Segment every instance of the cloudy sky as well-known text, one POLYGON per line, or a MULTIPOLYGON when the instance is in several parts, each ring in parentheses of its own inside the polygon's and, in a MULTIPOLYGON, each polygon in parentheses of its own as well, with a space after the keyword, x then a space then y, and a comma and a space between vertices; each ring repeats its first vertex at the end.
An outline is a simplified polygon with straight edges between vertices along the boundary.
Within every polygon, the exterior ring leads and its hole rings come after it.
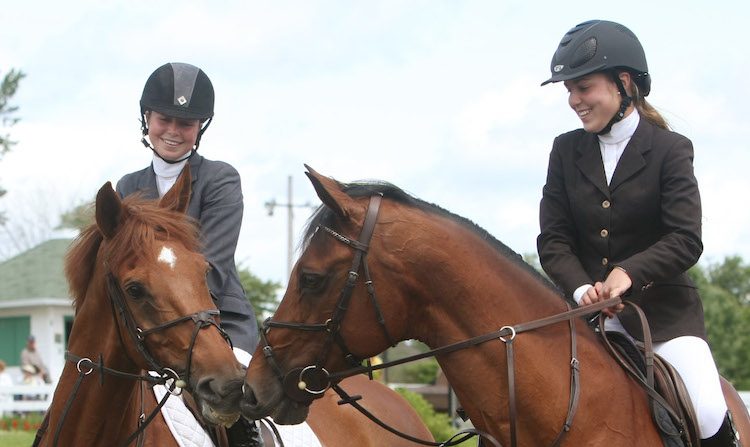
MULTIPOLYGON (((665 115, 674 129, 694 140, 696 171, 703 197, 705 263, 736 254, 750 261, 750 209, 748 205, 750 152, 747 141, 750 61, 747 32, 750 7, 747 1, 539 2, 524 0, 302 1, 27 1, 5 2, 0 29, 0 76, 15 67, 27 73, 14 100, 21 121, 9 131, 18 144, 0 162, 0 184, 9 191, 0 204, 11 220, 0 236, 6 255, 18 243, 7 236, 36 221, 52 228, 61 212, 92 199, 99 186, 150 163, 151 153, 140 144, 138 99, 147 76, 164 62, 188 62, 202 67, 213 81, 217 96, 215 120, 201 142, 202 155, 234 164, 242 176, 246 212, 236 259, 264 280, 287 281, 287 213, 281 207, 270 217, 263 204, 271 199, 287 204, 287 177, 293 176, 293 204, 319 203, 304 174, 303 162, 338 180, 384 179, 419 197, 473 220, 519 253, 535 253, 538 204, 545 178, 548 153, 555 135, 581 126, 567 105, 563 86, 538 86, 549 74, 549 60, 564 32, 581 21, 599 17, 623 23, 638 35, 646 50, 654 85, 649 100, 665 115)), ((310 210, 297 207, 294 217, 294 245, 310 210)))

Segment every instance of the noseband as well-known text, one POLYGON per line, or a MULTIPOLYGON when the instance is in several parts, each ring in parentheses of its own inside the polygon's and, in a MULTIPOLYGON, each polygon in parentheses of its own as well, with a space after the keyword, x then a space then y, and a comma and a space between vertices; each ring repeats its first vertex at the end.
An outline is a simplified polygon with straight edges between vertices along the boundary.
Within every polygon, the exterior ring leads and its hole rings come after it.
MULTIPOLYGON (((219 313, 219 309, 208 309, 174 319, 146 330, 140 328, 125 301, 121 287, 112 273, 108 272, 106 276, 107 292, 115 321, 121 320, 134 345, 151 370, 156 372, 157 376, 146 374, 133 374, 106 367, 101 354, 98 362, 66 351, 65 360, 75 363, 79 376, 68 399, 56 428, 52 445, 56 446, 66 417, 83 379, 96 369, 100 374, 100 383, 103 383, 105 375, 109 375, 148 383, 152 385, 163 384, 169 390, 147 418, 142 409, 137 430, 122 444, 128 447, 137 437, 139 447, 143 442, 143 432, 163 406, 171 395, 180 395, 183 389, 189 386, 192 356, 193 351, 200 329, 214 326, 231 345, 231 341, 225 331, 221 329, 215 318, 219 313), (187 321, 193 321, 195 325, 188 350, 184 373, 184 378, 177 372, 170 368, 161 366, 151 353, 145 343, 145 339, 149 335, 172 327, 187 321)), ((133 364, 138 364, 123 349, 125 353, 133 364)), ((118 330, 122 347, 124 348, 125 344, 118 330)), ((143 408, 143 396, 141 396, 141 405, 143 408)))
POLYGON ((329 374, 323 365, 334 343, 340 347, 347 362, 353 366, 360 366, 363 360, 351 352, 341 334, 341 325, 349 305, 353 291, 362 270, 364 276, 366 289, 375 308, 377 319, 390 346, 395 345, 385 325, 384 319, 377 300, 366 257, 377 219, 382 199, 382 193, 371 196, 362 230, 357 240, 345 236, 326 226, 319 226, 317 230, 322 230, 338 241, 354 249, 354 257, 336 307, 331 317, 323 323, 311 324, 275 321, 269 318, 262 324, 261 337, 264 346, 262 351, 266 359, 283 385, 285 392, 290 399, 303 403, 309 403, 323 394, 330 386, 329 374), (274 357, 274 351, 268 340, 267 336, 272 328, 280 328, 314 332, 327 332, 323 347, 314 364, 301 368, 296 368, 284 374, 274 357))

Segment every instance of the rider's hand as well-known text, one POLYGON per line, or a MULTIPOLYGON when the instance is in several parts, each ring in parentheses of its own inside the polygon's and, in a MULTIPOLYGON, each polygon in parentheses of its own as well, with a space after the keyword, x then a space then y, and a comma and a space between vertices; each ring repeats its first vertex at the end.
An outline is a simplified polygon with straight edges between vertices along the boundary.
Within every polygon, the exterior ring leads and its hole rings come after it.
MULTIPOLYGON (((602 300, 617 297, 621 297, 629 290, 632 285, 632 280, 624 269, 616 266, 609 274, 602 286, 599 296, 600 296, 602 300)), ((617 313, 621 312, 624 308, 624 304, 621 303, 603 310, 606 315, 611 318, 617 313)))
MULTIPOLYGON (((625 270, 616 266, 610 273, 604 283, 597 282, 585 292, 581 299, 579 304, 584 306, 593 304, 600 301, 615 297, 622 296, 632 285, 632 281, 625 270)), ((602 310, 605 315, 610 318, 624 309, 624 304, 621 303, 602 310)))

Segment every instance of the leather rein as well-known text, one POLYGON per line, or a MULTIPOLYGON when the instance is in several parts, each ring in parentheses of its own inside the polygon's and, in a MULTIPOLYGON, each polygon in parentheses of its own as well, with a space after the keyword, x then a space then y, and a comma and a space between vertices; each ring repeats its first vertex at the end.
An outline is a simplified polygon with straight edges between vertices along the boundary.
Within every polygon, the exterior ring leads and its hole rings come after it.
POLYGON ((354 249, 354 257, 337 305, 332 316, 323 323, 313 324, 275 321, 270 318, 264 321, 261 332, 262 350, 265 358, 281 382, 286 395, 293 400, 307 404, 320 397, 330 387, 343 399, 338 404, 350 404, 367 417, 392 433, 416 443, 431 446, 454 446, 473 436, 482 436, 498 447, 502 447, 500 443, 488 434, 475 429, 462 430, 447 441, 440 443, 416 438, 390 427, 368 411, 357 402, 362 396, 349 396, 338 384, 342 379, 366 372, 371 378, 374 371, 425 358, 449 353, 475 346, 493 340, 499 340, 506 344, 511 446, 516 447, 516 424, 517 414, 513 341, 518 334, 561 322, 568 321, 571 335, 570 369, 571 373, 569 405, 565 421, 552 446, 559 446, 572 425, 579 399, 579 362, 577 358, 577 344, 574 319, 578 317, 588 315, 621 302, 619 297, 608 299, 588 306, 571 309, 555 315, 512 326, 504 326, 498 330, 415 355, 377 365, 362 365, 363 360, 350 352, 341 334, 341 325, 360 274, 360 266, 364 275, 366 289, 376 311, 378 322, 391 346, 395 345, 388 331, 375 293, 366 258, 382 199, 382 193, 371 196, 365 220, 358 239, 351 239, 325 226, 318 227, 337 240, 354 249), (301 368, 296 368, 284 374, 274 356, 274 351, 266 336, 272 328, 277 328, 327 333, 323 347, 314 364, 301 368), (340 347, 351 369, 331 374, 322 366, 334 343, 340 347))
MULTIPOLYGON (((107 295, 110 299, 111 309, 115 321, 122 321, 128 334, 139 353, 156 375, 147 374, 134 374, 106 367, 101 353, 97 362, 85 357, 81 357, 69 351, 65 351, 65 359, 75 364, 78 372, 78 378, 65 404, 61 418, 56 427, 52 445, 57 446, 64 422, 84 378, 96 370, 99 374, 100 384, 103 384, 105 375, 148 383, 152 387, 158 384, 164 385, 168 391, 147 418, 144 409, 144 390, 141 386, 141 411, 137 428, 121 446, 128 446, 137 438, 139 447, 144 443, 144 432, 171 395, 180 395, 183 389, 189 386, 193 350, 200 330, 213 325, 231 345, 231 341, 225 331, 221 329, 215 318, 219 313, 219 309, 210 309, 177 318, 149 329, 140 328, 125 301, 122 290, 113 274, 109 272, 106 276, 107 295), (170 368, 162 367, 150 352, 145 342, 147 336, 191 320, 195 325, 188 350, 184 380, 181 374, 170 368)), ((119 330, 118 331, 121 347, 126 347, 119 330)), ((137 364, 127 353, 127 349, 122 349, 133 364, 137 364)))

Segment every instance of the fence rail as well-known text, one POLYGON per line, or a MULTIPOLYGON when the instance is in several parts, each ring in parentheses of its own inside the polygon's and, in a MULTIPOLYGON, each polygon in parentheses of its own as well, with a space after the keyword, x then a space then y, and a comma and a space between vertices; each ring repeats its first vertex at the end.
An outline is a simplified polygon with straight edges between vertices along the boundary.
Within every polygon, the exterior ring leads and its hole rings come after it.
POLYGON ((750 411, 750 391, 739 391, 739 394, 745 405, 750 411))
POLYGON ((55 387, 52 383, 43 385, 19 385, 7 386, 0 388, 0 415, 4 413, 20 413, 29 412, 46 411, 51 403, 55 387))
MULTIPOLYGON (((55 385, 50 384, 44 385, 17 385, 0 388, 0 413, 46 411, 50 404, 53 396, 55 385), (22 400, 16 400, 16 396, 22 396, 22 400)), ((750 410, 750 391, 740 391, 739 393, 747 408, 750 410)))

